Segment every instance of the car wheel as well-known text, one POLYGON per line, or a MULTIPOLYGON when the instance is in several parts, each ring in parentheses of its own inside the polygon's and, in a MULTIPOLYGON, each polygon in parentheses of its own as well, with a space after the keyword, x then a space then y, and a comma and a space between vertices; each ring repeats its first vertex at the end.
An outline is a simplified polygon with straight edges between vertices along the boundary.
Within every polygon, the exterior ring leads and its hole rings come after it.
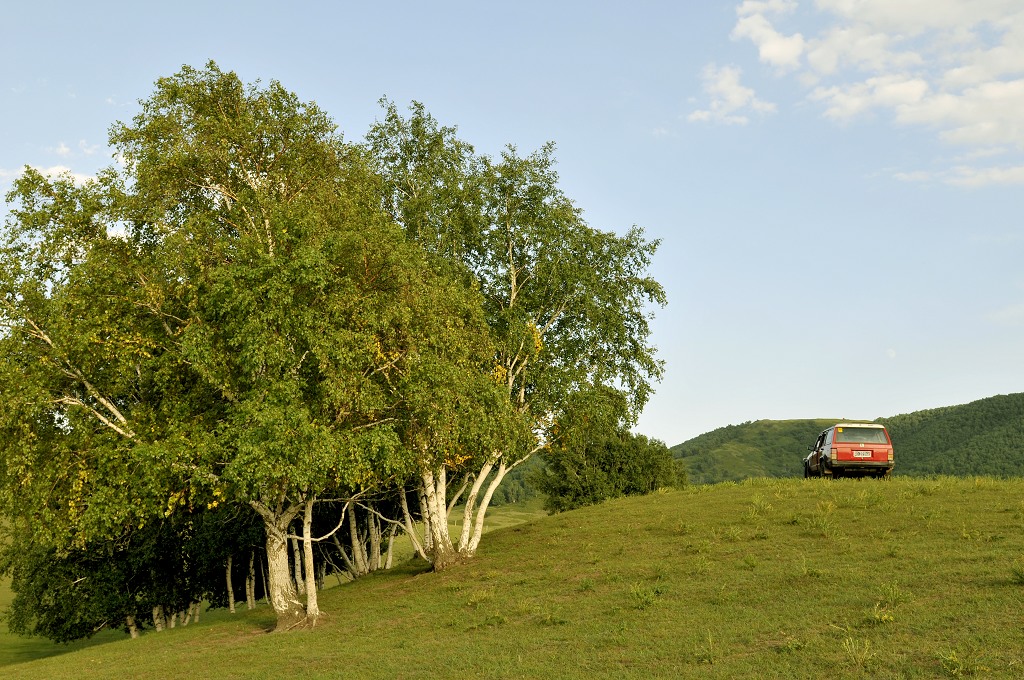
POLYGON ((810 464, 805 461, 803 464, 803 475, 805 479, 809 478, 811 475, 809 465, 810 464))

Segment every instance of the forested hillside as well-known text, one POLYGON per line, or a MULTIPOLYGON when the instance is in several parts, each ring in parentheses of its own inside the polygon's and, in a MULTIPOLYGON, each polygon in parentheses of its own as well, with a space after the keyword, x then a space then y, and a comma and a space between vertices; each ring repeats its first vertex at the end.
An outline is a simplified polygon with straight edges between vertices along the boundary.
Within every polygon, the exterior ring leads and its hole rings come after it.
MULTIPOLYGON (((1024 393, 991 397, 971 403, 876 419, 889 429, 896 451, 896 474, 918 476, 930 474, 1024 476, 1024 393)), ((701 484, 755 477, 794 477, 802 475, 801 460, 819 432, 840 419, 778 421, 764 420, 722 427, 672 447, 673 455, 686 461, 690 482, 701 484)))
POLYGON ((671 448, 675 457, 685 459, 689 482, 699 484, 742 479, 750 477, 794 477, 802 475, 800 460, 821 430, 836 422, 828 420, 788 420, 782 421, 761 420, 716 429, 671 448))
POLYGON ((935 474, 1017 476, 1024 475, 1024 393, 991 397, 964 405, 933 409, 879 419, 889 429, 897 455, 896 473, 910 475, 935 474))

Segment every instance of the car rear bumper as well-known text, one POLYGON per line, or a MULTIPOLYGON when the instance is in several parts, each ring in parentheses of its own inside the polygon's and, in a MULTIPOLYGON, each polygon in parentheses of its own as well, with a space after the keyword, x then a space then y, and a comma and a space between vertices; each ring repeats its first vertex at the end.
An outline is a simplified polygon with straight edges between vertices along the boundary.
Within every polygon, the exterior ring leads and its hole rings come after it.
POLYGON ((892 471, 894 466, 892 462, 884 461, 834 461, 824 469, 824 473, 829 476, 888 476, 892 471))

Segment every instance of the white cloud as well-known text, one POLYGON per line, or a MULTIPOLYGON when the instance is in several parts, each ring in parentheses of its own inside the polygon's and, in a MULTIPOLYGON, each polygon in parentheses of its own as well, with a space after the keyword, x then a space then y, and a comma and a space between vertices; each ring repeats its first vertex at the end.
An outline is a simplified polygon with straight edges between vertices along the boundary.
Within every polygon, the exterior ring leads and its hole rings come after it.
POLYGON ((807 62, 814 77, 828 76, 837 73, 841 68, 848 67, 863 71, 884 71, 888 69, 904 69, 922 64, 925 59, 914 49, 899 49, 900 37, 875 32, 863 25, 831 27, 820 36, 808 41, 807 62))
MULTIPOLYGON (((33 166, 34 169, 47 176, 53 178, 64 175, 69 175, 75 184, 80 185, 96 179, 96 175, 91 175, 73 172, 69 167, 62 165, 56 165, 45 168, 33 166)), ((20 168, 16 170, 11 170, 0 168, 0 184, 8 184, 12 182, 24 173, 24 168, 20 168)))
POLYGON ((736 13, 740 16, 747 16, 755 14, 772 13, 786 13, 794 11, 799 4, 794 0, 744 0, 737 8, 736 13))
MULTIPOLYGON (((737 5, 732 38, 751 41, 761 62, 771 66, 777 75, 791 73, 806 90, 808 100, 821 106, 824 117, 846 123, 871 115, 899 125, 927 128, 943 143, 961 148, 959 165, 927 174, 932 178, 959 185, 974 186, 989 183, 1020 183, 1018 161, 1024 165, 1024 126, 1020 122, 1024 104, 1024 4, 1019 0, 820 0, 798 6, 794 0, 747 0, 737 5), (995 149, 1018 156, 999 167, 985 167, 985 157, 995 149)), ((715 106, 691 114, 691 121, 716 119, 715 106)), ((895 175, 905 181, 925 181, 921 171, 895 175)), ((743 118, 741 113, 722 113, 743 118)))
POLYGON ((1008 153, 1009 149, 1004 146, 997 146, 993 147, 986 147, 973 149, 955 158, 955 162, 963 163, 970 162, 979 159, 990 158, 1008 153))
POLYGON ((994 81, 954 93, 946 91, 912 101, 905 102, 894 107, 895 119, 901 123, 930 125, 940 129, 940 136, 945 142, 969 148, 989 149, 1003 145, 1011 145, 1024 151, 1024 128, 1021 124, 1021 111, 1024 111, 1024 79, 1010 81, 994 81))
POLYGON ((919 170, 920 171, 900 172, 893 173, 894 178, 900 181, 919 183, 923 183, 931 181, 933 178, 933 173, 919 170))
POLYGON ((920 78, 907 78, 897 75, 888 75, 872 78, 845 86, 819 87, 812 91, 809 96, 811 100, 827 102, 825 113, 827 117, 839 120, 847 120, 874 108, 892 108, 914 105, 921 101, 929 90, 929 84, 920 78))
POLYGON ((760 13, 751 13, 744 15, 738 10, 740 16, 731 36, 736 39, 748 38, 758 46, 759 54, 761 61, 783 69, 792 69, 799 67, 801 57, 804 51, 805 43, 803 36, 798 33, 788 36, 779 33, 765 15, 760 13))
POLYGON ((70 147, 62 140, 57 146, 49 147, 45 150, 63 159, 71 158, 77 155, 92 156, 100 149, 100 145, 96 144, 89 144, 85 139, 80 139, 74 149, 70 147))
POLYGON ((996 22, 1021 9, 1019 0, 815 0, 815 5, 819 10, 831 13, 844 20, 863 24, 876 31, 914 35, 937 29, 951 29, 973 25, 979 22, 996 22))
POLYGON ((16 178, 22 174, 22 170, 9 170, 0 168, 0 183, 5 184, 12 181, 16 178))
POLYGON ((47 176, 53 178, 60 176, 68 175, 76 184, 80 185, 96 179, 95 175, 91 175, 73 172, 69 167, 61 165, 58 165, 47 168, 41 168, 35 167, 38 171, 47 176))
POLYGON ((740 84, 741 69, 734 66, 719 67, 714 64, 707 64, 702 75, 704 92, 710 97, 711 102, 708 109, 693 111, 686 119, 691 122, 715 122, 744 125, 750 121, 745 112, 751 111, 763 114, 773 112, 777 109, 774 104, 760 100, 756 95, 753 89, 740 84))
POLYGON ((999 326, 1024 326, 1024 302, 1019 304, 1011 305, 992 312, 986 315, 987 320, 999 326))
POLYGON ((959 166, 953 169, 945 181, 949 184, 968 187, 974 187, 993 184, 1010 185, 1024 185, 1024 165, 1008 167, 987 167, 981 168, 969 166, 959 166))

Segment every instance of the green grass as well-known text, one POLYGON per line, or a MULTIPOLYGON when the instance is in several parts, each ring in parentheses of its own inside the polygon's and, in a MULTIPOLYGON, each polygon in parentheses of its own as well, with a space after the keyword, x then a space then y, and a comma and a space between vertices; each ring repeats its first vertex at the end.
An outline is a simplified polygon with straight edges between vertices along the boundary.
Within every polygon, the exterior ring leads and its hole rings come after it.
MULTIPOLYGON (((97 645, 127 639, 127 634, 116 630, 103 630, 90 639, 64 644, 55 643, 45 638, 20 636, 9 632, 6 623, 2 619, 2 612, 6 611, 13 598, 8 580, 0 580, 0 668, 12 665, 59 655, 97 645)), ((490 507, 487 514, 486 532, 512 526, 544 516, 541 497, 534 497, 522 502, 490 507)), ((238 618, 223 609, 205 611, 201 616, 202 626, 212 623, 227 623, 238 618)), ((404 534, 396 540, 395 557, 397 562, 408 561, 413 557, 414 551, 411 543, 404 534)), ((451 513, 450 530, 453 540, 457 540, 461 528, 463 507, 459 506, 451 513)), ((329 578, 326 584, 328 590, 340 581, 336 578, 329 578)), ((241 602, 240 610, 246 606, 241 602)))
POLYGON ((1020 576, 1024 550, 1024 480, 943 479, 870 480, 752 480, 630 498, 496 530, 486 538, 476 559, 441 573, 431 573, 415 562, 321 593, 321 607, 330 613, 315 630, 265 635, 273 618, 269 608, 203 619, 199 625, 110 642, 1 668, 4 678, 210 677, 389 678, 620 678, 680 677, 847 678, 1020 677, 1024 671, 1024 588, 1020 576))

